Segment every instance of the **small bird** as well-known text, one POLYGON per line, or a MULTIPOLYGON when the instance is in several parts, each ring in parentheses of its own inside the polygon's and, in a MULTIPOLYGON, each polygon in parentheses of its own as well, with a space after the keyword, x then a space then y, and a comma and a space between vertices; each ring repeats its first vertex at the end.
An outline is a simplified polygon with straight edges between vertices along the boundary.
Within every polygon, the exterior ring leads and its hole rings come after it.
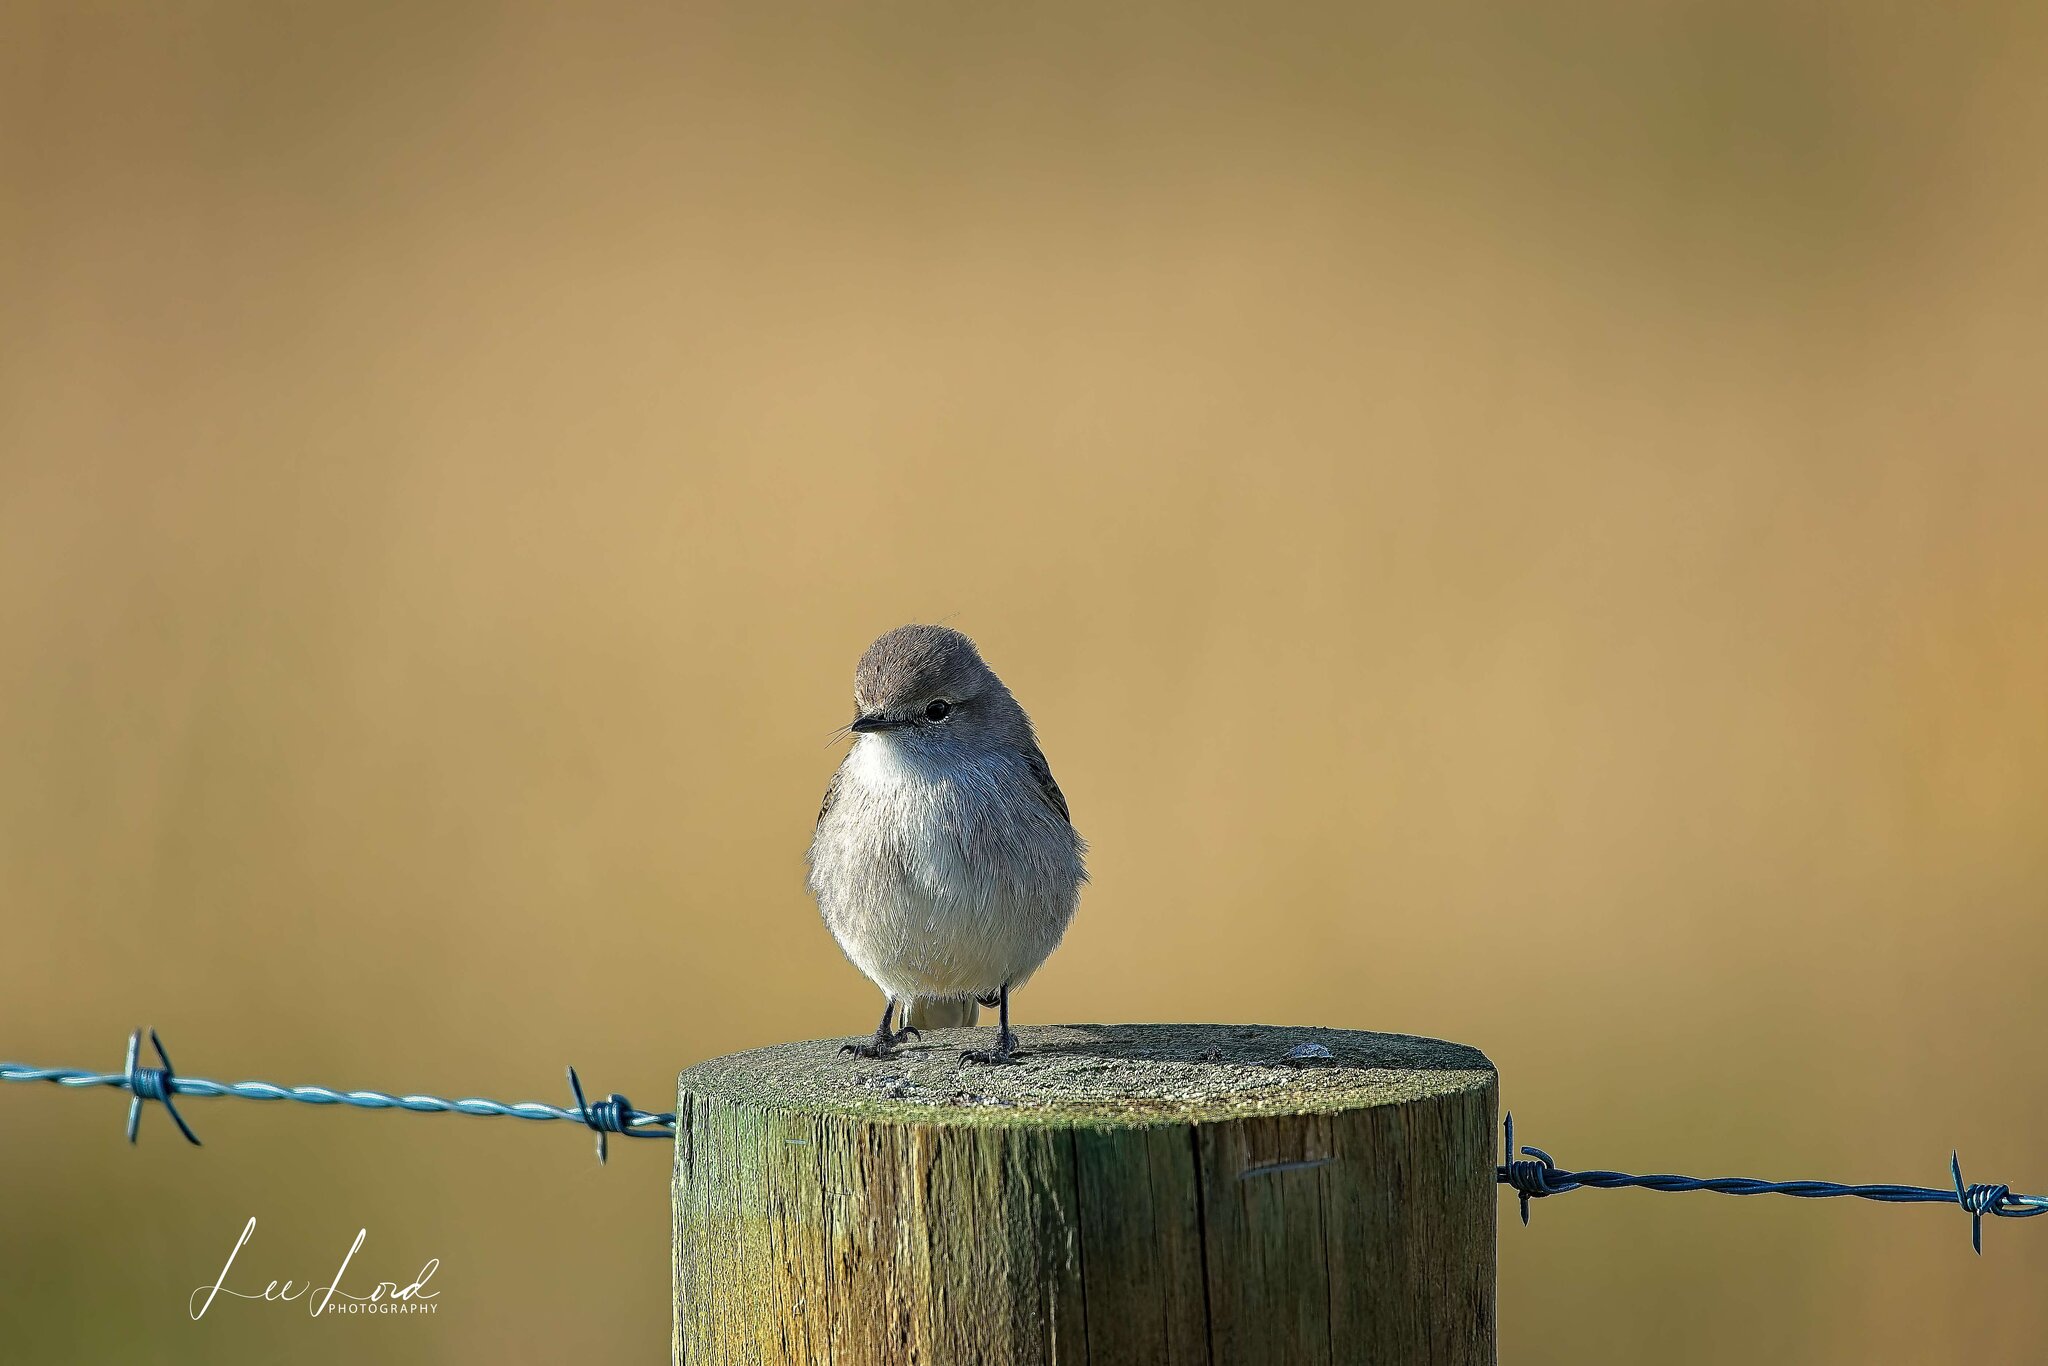
POLYGON ((1075 912, 1085 875, 1084 846, 1023 709, 964 634, 941 626, 907 625, 884 634, 867 649, 855 671, 853 745, 827 787, 809 853, 809 884, 825 922, 850 960, 885 993, 885 1009, 873 1037, 845 1048, 860 1058, 888 1057, 922 1025, 975 1024, 978 1003, 1001 1011, 996 1048, 963 1053, 964 1061, 1007 1065, 1017 1056, 1009 1021, 1009 994, 1031 976, 1059 943, 1075 912), (892 1015, 901 1006, 903 1028, 892 1030, 892 1015))

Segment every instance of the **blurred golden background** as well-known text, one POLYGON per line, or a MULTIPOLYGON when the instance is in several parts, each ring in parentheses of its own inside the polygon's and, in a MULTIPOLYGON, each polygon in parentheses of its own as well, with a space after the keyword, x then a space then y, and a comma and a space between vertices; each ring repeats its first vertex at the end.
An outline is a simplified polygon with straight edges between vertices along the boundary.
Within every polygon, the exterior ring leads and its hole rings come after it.
MULTIPOLYGON (((2048 947, 2048 457, 2043 454, 2048 12, 2035 5, 1656 4, 1226 7, 16 4, 0 30, 0 1057, 114 1070, 130 1027, 154 1022, 190 1074, 561 1101, 561 1066, 664 1110, 682 1065, 766 1041, 869 1030, 876 998, 816 920, 801 862, 860 649, 885 627, 942 617, 972 634, 1029 707, 1095 857, 1077 928, 1017 1004, 1021 1021, 1248 1020, 1424 1032, 1483 1047, 1526 1136, 1573 1166, 1943 1184, 1952 1147, 1970 1178, 2048 1190, 2041 964, 2048 947)), ((21 1362, 661 1360, 668 1344, 667 1148, 618 1143, 605 1170, 568 1126, 187 1100, 200 1151, 152 1112, 131 1152, 118 1095, 0 1088, 0 1354, 21 1362), (185 1315, 253 1214, 236 1279, 327 1278, 360 1226, 356 1273, 401 1280, 440 1257, 433 1319, 338 1321, 241 1301, 185 1315)), ((2048 1225, 1994 1222, 1976 1259, 1960 1211, 1595 1192, 1543 1203, 1526 1232, 1501 1208, 1505 1362, 2019 1361, 2048 1334, 2048 1225)))

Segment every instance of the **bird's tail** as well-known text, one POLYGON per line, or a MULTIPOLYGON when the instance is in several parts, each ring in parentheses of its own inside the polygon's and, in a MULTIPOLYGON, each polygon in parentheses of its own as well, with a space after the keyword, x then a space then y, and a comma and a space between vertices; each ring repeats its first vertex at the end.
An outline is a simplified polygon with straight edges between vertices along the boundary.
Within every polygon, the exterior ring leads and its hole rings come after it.
POLYGON ((979 1006, 972 998, 951 999, 947 998, 915 997, 908 1002, 903 1018, 903 1025, 922 1030, 974 1026, 978 1021, 979 1006))

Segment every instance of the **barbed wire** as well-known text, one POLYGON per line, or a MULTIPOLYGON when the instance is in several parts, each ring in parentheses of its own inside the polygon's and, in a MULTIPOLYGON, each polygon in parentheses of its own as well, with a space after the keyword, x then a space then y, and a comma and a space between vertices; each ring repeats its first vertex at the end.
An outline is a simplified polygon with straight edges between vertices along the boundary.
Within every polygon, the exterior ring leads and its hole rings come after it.
POLYGON ((2048 1196, 2017 1195, 2004 1185, 1964 1185, 1957 1154, 1951 1154, 1952 1189, 1886 1184, 1844 1184, 1817 1180, 1773 1181, 1734 1177, 1700 1178, 1667 1174, 1636 1175, 1608 1170, 1570 1171, 1559 1169, 1546 1151, 1524 1145, 1524 1160, 1516 1160, 1513 1115, 1506 1116, 1504 1161, 1496 1170, 1497 1182, 1517 1191, 1523 1225, 1529 1222, 1529 1201, 1586 1187, 1610 1189, 1632 1187, 1664 1192, 1704 1191, 1737 1196, 1773 1194, 1812 1199, 1848 1197, 1887 1203, 1934 1203, 1958 1205, 1971 1216, 1972 1246, 1981 1255, 1981 1221, 1985 1215, 2019 1218, 2048 1214, 2048 1196))
POLYGON ((136 1141, 141 1111, 146 1101, 161 1101, 186 1139, 196 1147, 201 1142, 175 1107, 174 1096, 200 1096, 263 1100, 289 1100, 308 1104, 447 1113, 541 1121, 572 1121, 596 1132, 599 1162, 606 1161, 609 1135, 637 1138, 673 1138, 675 1115, 637 1110, 624 1095, 615 1092, 597 1102, 587 1102, 574 1066, 566 1070, 575 1105, 565 1107, 534 1101, 509 1103, 483 1098, 446 1099, 422 1094, 395 1095, 372 1090, 341 1091, 321 1086, 282 1086, 259 1080, 226 1083, 176 1074, 154 1028, 147 1032, 162 1066, 140 1067, 141 1029, 131 1034, 123 1072, 98 1073, 83 1069, 41 1068, 0 1061, 0 1081, 28 1082, 41 1081, 72 1088, 110 1087, 131 1093, 127 1132, 130 1143, 136 1141))
MULTIPOLYGON (((507 1103, 483 1098, 446 1099, 422 1094, 395 1095, 372 1090, 341 1091, 321 1086, 283 1086, 255 1080, 228 1083, 177 1075, 155 1029, 146 1031, 161 1066, 142 1067, 140 1053, 143 1029, 130 1035, 123 1071, 108 1073, 0 1062, 0 1082, 46 1082, 69 1088, 110 1087, 130 1094, 126 1136, 135 1143, 145 1102, 161 1102, 183 1136, 196 1147, 201 1142, 175 1106, 175 1097, 192 1096, 267 1100, 576 1123, 596 1133, 599 1162, 607 1160, 609 1136, 674 1139, 676 1114, 640 1111, 617 1091, 594 1103, 587 1100, 574 1066, 566 1070, 575 1106, 566 1107, 535 1101, 507 1103)), ((1512 1113, 1505 1117, 1503 1161, 1496 1169, 1496 1182, 1517 1192, 1523 1224, 1529 1223, 1529 1201, 1584 1188, 1615 1189, 1629 1187, 1669 1193, 1699 1191, 1740 1196, 1772 1194, 1811 1199, 1847 1197, 1894 1204, 1953 1204, 1971 1215, 1972 1247, 1980 1254, 1983 1217, 2024 1218, 2048 1214, 2048 1196, 2016 1194, 2004 1184, 1964 1184, 1958 1155, 1951 1156, 1951 1188, 1885 1184, 1847 1184, 1815 1180, 1771 1181, 1738 1177, 1700 1178, 1669 1174, 1639 1175, 1607 1170, 1572 1171, 1559 1168, 1546 1151, 1528 1145, 1516 1150, 1512 1113)))

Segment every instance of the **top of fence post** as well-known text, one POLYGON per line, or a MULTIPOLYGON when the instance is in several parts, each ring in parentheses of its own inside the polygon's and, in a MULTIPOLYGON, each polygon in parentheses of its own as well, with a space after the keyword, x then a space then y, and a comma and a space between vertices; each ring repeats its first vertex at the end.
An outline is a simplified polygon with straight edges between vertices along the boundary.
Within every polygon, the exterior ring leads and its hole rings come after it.
POLYGON ((696 1065, 680 1077, 675 1186, 676 1359, 680 1362, 826 1362, 855 1366, 916 1360, 1015 1363, 1493 1362, 1496 1074, 1477 1050, 1417 1037, 1297 1028, 1163 1025, 1024 1028, 1020 1063, 995 1069, 961 1062, 961 1050, 984 1043, 975 1030, 935 1031, 889 1060, 848 1060, 836 1039, 772 1047, 696 1065))

